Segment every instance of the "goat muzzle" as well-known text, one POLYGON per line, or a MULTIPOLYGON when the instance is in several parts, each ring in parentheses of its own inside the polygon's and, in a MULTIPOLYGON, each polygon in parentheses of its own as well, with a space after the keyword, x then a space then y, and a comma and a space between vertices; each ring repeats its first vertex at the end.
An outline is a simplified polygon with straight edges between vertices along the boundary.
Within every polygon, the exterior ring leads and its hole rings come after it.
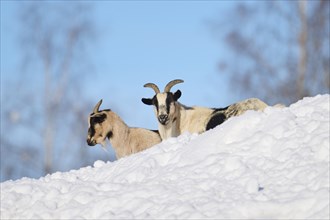
POLYGON ((96 145, 96 141, 89 138, 87 140, 87 144, 90 146, 95 146, 96 145))
POLYGON ((168 120, 168 115, 163 114, 158 116, 158 121, 163 125, 167 124, 168 120))

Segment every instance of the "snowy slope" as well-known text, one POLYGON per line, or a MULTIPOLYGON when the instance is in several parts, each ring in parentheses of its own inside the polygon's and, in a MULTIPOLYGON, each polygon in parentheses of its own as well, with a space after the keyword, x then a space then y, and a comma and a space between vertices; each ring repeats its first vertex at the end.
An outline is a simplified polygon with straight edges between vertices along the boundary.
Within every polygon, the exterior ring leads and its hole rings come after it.
POLYGON ((22 178, 16 181, 8 181, 1 183, 1 219, 86 219, 137 218, 142 219, 177 218, 181 219, 198 218, 227 219, 231 218, 248 219, 254 218, 273 219, 329 219, 329 125, 329 94, 304 99, 286 108, 280 109, 269 107, 264 113, 250 111, 239 117, 233 118, 214 129, 201 135, 191 134, 184 134, 177 138, 172 138, 143 152, 112 162, 95 161, 94 166, 62 173, 58 172, 39 179, 22 178))

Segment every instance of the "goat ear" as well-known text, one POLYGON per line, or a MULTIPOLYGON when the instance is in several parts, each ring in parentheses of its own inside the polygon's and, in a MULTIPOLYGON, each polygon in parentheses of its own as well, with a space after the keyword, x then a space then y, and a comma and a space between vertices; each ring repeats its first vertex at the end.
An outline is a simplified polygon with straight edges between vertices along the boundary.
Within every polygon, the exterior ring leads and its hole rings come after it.
POLYGON ((174 93, 174 100, 176 101, 180 98, 182 93, 180 92, 182 91, 178 90, 174 93))
POLYGON ((152 99, 148 98, 142 98, 141 100, 144 104, 149 105, 153 105, 152 99))

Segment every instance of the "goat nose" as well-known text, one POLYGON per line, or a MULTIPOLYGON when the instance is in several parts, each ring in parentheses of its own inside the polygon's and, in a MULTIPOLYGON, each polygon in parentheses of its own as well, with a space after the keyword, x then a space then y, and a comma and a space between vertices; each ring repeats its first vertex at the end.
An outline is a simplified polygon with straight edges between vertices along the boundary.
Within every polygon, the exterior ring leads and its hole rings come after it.
POLYGON ((162 123, 166 122, 167 118, 168 120, 168 115, 162 114, 164 115, 159 115, 159 117, 158 117, 160 122, 162 123))
POLYGON ((95 144, 93 140, 92 142, 92 140, 88 138, 87 140, 87 144, 90 146, 94 146, 95 144))

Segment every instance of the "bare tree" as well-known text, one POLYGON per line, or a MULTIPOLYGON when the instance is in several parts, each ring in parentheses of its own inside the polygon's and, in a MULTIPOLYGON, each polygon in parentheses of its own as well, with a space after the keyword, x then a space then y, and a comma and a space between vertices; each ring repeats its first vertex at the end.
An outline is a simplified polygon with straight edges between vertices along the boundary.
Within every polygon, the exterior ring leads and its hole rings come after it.
POLYGON ((226 74, 230 80, 233 90, 240 91, 246 96, 255 96, 264 99, 268 102, 273 103, 280 102, 288 104, 296 101, 306 96, 311 96, 321 93, 328 93, 330 88, 329 69, 330 63, 330 33, 329 29, 330 25, 329 1, 325 0, 310 1, 301 0, 299 1, 277 1, 255 2, 239 2, 228 15, 224 15, 225 20, 213 23, 213 30, 224 39, 230 53, 221 59, 219 67, 222 74, 226 74))
MULTIPOLYGON (((11 128, 15 133, 21 126, 22 136, 17 140, 13 140, 6 136, 1 136, 2 149, 8 153, 23 152, 27 145, 30 146, 28 151, 32 161, 38 165, 34 166, 36 176, 47 174, 59 170, 64 170, 86 164, 91 161, 91 157, 82 152, 87 150, 83 148, 87 129, 87 121, 81 115, 87 115, 92 105, 84 98, 82 89, 83 79, 87 76, 86 71, 91 67, 86 51, 95 38, 90 5, 86 3, 76 2, 45 2, 34 1, 20 3, 19 12, 19 40, 21 44, 23 60, 20 77, 12 93, 16 94, 16 102, 12 104, 12 108, 8 108, 5 114, 9 116, 6 123, 15 125, 11 128), (11 116, 17 115, 17 120, 10 120, 11 116), (87 157, 79 158, 80 153, 87 157), (29 137, 22 141, 24 135, 29 137), (44 155, 43 160, 39 156, 44 155)), ((9 173, 11 167, 7 162, 9 173)), ((11 161, 17 165, 17 161, 11 161)))

